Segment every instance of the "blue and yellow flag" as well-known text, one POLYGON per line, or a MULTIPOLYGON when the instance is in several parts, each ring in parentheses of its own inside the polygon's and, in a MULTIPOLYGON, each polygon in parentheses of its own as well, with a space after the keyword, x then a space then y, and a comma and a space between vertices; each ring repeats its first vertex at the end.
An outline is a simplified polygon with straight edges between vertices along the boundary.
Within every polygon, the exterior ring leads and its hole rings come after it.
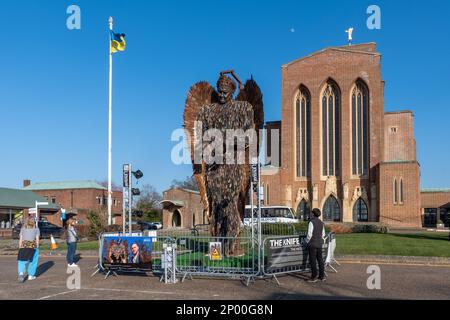
POLYGON ((115 53, 119 51, 125 51, 126 45, 125 38, 124 40, 125 34, 119 34, 115 33, 112 31, 110 31, 111 36, 110 47, 110 54, 115 53))

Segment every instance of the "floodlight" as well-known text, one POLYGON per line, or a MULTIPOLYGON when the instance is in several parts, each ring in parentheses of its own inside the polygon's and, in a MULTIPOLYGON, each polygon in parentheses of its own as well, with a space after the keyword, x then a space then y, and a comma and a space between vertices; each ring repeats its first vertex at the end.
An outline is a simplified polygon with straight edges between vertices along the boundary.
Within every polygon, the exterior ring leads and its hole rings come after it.
POLYGON ((138 171, 132 172, 135 178, 139 180, 140 179, 143 177, 143 174, 141 170, 136 170, 138 171))

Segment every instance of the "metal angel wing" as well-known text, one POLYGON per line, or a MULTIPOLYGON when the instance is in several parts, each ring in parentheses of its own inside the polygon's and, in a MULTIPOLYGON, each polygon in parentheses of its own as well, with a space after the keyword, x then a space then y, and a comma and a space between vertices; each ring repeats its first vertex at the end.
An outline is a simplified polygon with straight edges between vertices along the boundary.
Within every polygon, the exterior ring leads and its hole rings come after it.
MULTIPOLYGON (((258 144, 257 149, 258 157, 259 155, 262 137, 260 135, 260 131, 264 126, 263 96, 261 91, 259 87, 252 77, 251 79, 247 81, 244 87, 240 89, 239 93, 236 100, 241 101, 246 101, 253 106, 254 116, 255 129, 257 134, 258 144)), ((250 174, 249 170, 244 170, 242 173, 244 183, 243 184, 239 193, 240 203, 244 204, 238 207, 239 214, 243 222, 245 211, 245 204, 249 203, 248 195, 248 191, 250 187, 250 174)))
POLYGON ((217 93, 214 89, 208 82, 203 81, 195 84, 191 87, 186 100, 184 114, 184 128, 187 136, 189 137, 190 145, 191 160, 193 165, 194 177, 198 185, 202 204, 203 204, 204 210, 209 216, 209 206, 207 198, 205 182, 205 164, 203 160, 201 164, 194 163, 195 153, 195 141, 196 137, 195 132, 195 122, 199 113, 204 105, 205 106, 217 102, 217 93))
POLYGON ((241 101, 246 101, 250 103, 253 107, 254 112, 254 116, 255 130, 257 130, 258 140, 258 156, 261 143, 261 139, 259 130, 262 130, 264 126, 263 96, 259 87, 252 77, 251 79, 247 81, 245 85, 240 91, 238 95, 236 100, 241 101))

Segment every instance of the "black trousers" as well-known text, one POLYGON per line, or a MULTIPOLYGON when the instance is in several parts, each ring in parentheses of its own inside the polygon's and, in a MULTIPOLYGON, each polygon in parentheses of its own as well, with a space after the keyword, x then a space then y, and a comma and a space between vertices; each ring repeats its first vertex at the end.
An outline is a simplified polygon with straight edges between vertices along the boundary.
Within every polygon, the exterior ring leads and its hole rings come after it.
POLYGON ((325 277, 324 268, 324 261, 322 251, 322 247, 320 247, 308 246, 309 255, 309 259, 311 266, 311 273, 312 271, 311 277, 314 278, 312 279, 317 278, 318 274, 317 269, 317 263, 319 266, 319 278, 321 279, 325 277))

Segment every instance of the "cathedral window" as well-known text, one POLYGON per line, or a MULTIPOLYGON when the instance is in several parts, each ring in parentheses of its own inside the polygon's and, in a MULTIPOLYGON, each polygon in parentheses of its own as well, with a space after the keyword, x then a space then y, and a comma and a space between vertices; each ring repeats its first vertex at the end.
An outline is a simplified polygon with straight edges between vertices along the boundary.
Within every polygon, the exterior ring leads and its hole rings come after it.
POLYGON ((362 81, 358 81, 352 92, 351 102, 352 128, 352 175, 363 176, 368 174, 368 166, 369 168, 368 159, 368 112, 369 108, 368 104, 369 100, 368 93, 368 89, 362 81))
POLYGON ((323 176, 340 176, 340 105, 340 96, 338 86, 333 82, 329 81, 322 95, 322 172, 323 176))
POLYGON ((310 130, 311 100, 307 88, 302 87, 296 99, 296 105, 295 109, 296 119, 296 176, 299 178, 306 177, 310 177, 311 171, 311 149, 310 130))

